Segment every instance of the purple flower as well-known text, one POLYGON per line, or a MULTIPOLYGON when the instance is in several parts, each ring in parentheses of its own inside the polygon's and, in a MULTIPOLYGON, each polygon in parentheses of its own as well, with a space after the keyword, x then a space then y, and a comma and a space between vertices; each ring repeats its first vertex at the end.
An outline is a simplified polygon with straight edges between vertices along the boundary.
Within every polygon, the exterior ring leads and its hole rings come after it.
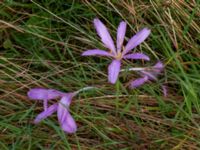
POLYGON ((33 88, 30 90, 29 90, 27 94, 30 99, 33 100, 38 100, 43 101, 44 105, 44 111, 42 112, 35 118, 34 123, 36 124, 40 122, 42 120, 53 114, 53 113, 57 111, 57 114, 58 120, 62 129, 66 132, 68 133, 72 133, 76 132, 77 128, 75 121, 71 115, 69 111, 69 107, 71 103, 72 98, 82 91, 84 91, 95 88, 96 87, 85 87, 81 89, 72 93, 67 93, 61 92, 57 90, 53 89, 37 88, 33 88), (60 102, 52 105, 48 107, 48 101, 52 99, 56 99, 57 98, 61 98, 60 102))
POLYGON ((77 126, 74 120, 69 111, 69 107, 72 99, 77 93, 76 92, 72 93, 64 93, 53 89, 35 88, 33 89, 32 89, 28 92, 28 96, 30 99, 37 100, 43 100, 44 102, 44 111, 42 112, 35 118, 34 123, 38 123, 42 120, 53 114, 53 113, 57 111, 58 120, 62 129, 66 132, 68 133, 72 133, 76 132, 77 128, 77 126), (59 103, 54 104, 49 107, 48 108, 47 101, 53 99, 58 98, 61 97, 61 99, 59 103))
POLYGON ((134 53, 130 54, 130 51, 134 48, 140 44, 149 36, 150 32, 151 31, 147 28, 145 28, 140 31, 130 39, 129 40, 125 47, 123 47, 123 45, 126 29, 127 24, 124 21, 120 22, 120 23, 117 30, 117 35, 116 48, 113 41, 106 27, 98 18, 94 19, 94 25, 99 36, 100 36, 101 40, 105 46, 107 48, 111 51, 109 52, 107 52, 103 50, 98 49, 94 49, 88 50, 82 53, 82 56, 92 56, 90 55, 105 56, 112 57, 113 59, 112 63, 109 65, 108 70, 108 80, 113 84, 116 82, 120 71, 121 64, 121 60, 124 59, 143 59, 149 61, 150 59, 148 56, 142 53, 134 53))
MULTIPOLYGON (((151 80, 157 80, 157 76, 163 71, 164 67, 163 63, 159 61, 160 62, 158 62, 151 68, 147 70, 140 71, 140 74, 142 77, 135 80, 131 81, 130 86, 130 88, 136 88, 142 85, 148 81, 151 80)), ((165 94, 166 96, 166 93, 165 94)))

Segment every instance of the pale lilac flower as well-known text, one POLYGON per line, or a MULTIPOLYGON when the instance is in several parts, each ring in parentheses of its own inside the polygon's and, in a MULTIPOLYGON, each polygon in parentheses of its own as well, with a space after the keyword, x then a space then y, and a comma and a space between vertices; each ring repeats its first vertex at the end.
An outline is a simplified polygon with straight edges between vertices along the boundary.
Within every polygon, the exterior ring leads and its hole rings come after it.
POLYGON ((131 81, 130 86, 131 89, 136 88, 144 84, 148 81, 153 80, 157 80, 157 76, 163 71, 164 67, 163 63, 159 61, 160 62, 158 62, 151 68, 144 70, 143 70, 139 72, 142 77, 135 80, 131 81))
POLYGON ((72 93, 66 93, 58 91, 53 89, 35 88, 31 89, 27 94, 30 99, 35 100, 43 100, 44 104, 44 111, 42 112, 35 118, 34 123, 38 123, 42 120, 53 114, 53 113, 57 111, 57 114, 58 120, 62 129, 67 133, 72 133, 76 132, 77 128, 75 121, 71 115, 69 111, 69 107, 71 103, 72 98, 80 92, 86 90, 93 88, 94 87, 86 87, 84 88, 72 93), (61 100, 59 102, 48 107, 48 106, 47 102, 52 99, 56 99, 54 98, 61 98, 61 100))
POLYGON ((124 59, 141 59, 149 61, 150 59, 148 56, 142 53, 130 53, 131 50, 140 44, 148 37, 150 33, 150 29, 146 28, 145 28, 140 31, 130 39, 129 40, 125 47, 123 47, 123 45, 126 29, 127 24, 123 20, 119 25, 117 31, 117 35, 116 48, 113 41, 106 27, 98 18, 94 19, 94 25, 99 36, 100 36, 102 43, 103 41, 104 46, 110 50, 110 52, 98 49, 94 49, 88 50, 82 53, 82 56, 89 56, 93 55, 100 56, 105 56, 112 57, 113 59, 112 63, 109 65, 108 70, 108 80, 113 84, 116 82, 120 71, 121 64, 121 60, 124 59))

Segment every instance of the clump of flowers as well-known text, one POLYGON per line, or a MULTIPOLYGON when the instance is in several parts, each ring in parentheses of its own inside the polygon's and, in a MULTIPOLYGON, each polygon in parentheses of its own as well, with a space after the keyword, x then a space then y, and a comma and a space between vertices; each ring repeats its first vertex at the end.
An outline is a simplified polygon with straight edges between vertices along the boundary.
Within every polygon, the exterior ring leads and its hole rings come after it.
MULTIPOLYGON (((95 49, 87 50, 81 54, 84 56, 90 56, 94 55, 99 56, 105 56, 110 57, 113 59, 111 63, 108 67, 108 81, 113 84, 116 83, 120 71, 125 70, 121 68, 121 61, 124 59, 128 59, 135 60, 140 59, 148 61, 150 60, 149 56, 142 53, 130 53, 132 49, 140 44, 148 37, 150 33, 150 29, 146 28, 142 29, 135 35, 131 38, 129 40, 125 46, 123 46, 124 39, 126 31, 127 24, 123 21, 119 24, 117 31, 117 35, 116 46, 115 45, 106 26, 97 18, 93 20, 94 26, 105 47, 111 51, 106 51, 99 49, 95 49)), ((76 122, 71 115, 69 111, 69 107, 74 96, 81 92, 95 87, 85 87, 75 92, 67 93, 59 91, 54 89, 36 88, 31 89, 28 93, 28 97, 32 100, 38 100, 43 102, 44 111, 42 112, 35 118, 34 123, 37 124, 42 120, 50 116, 55 112, 57 112, 58 121, 62 129, 67 133, 72 133, 76 132, 77 128, 76 122), (48 101, 52 100, 53 99, 60 98, 60 101, 48 107, 48 101)), ((130 68, 129 71, 133 70, 138 72, 141 77, 137 79, 131 81, 129 86, 132 90, 150 81, 155 81, 159 75, 160 75, 164 68, 163 62, 159 61, 152 67, 142 68, 130 68)), ((167 96, 167 90, 166 86, 162 85, 164 96, 167 96)))
POLYGON ((67 133, 72 133, 76 132, 77 128, 75 121, 71 115, 69 111, 69 107, 71 103, 73 97, 77 95, 79 92, 87 90, 92 88, 94 87, 86 87, 82 89, 81 89, 78 91, 69 93, 65 93, 54 89, 36 88, 29 89, 28 96, 31 100, 36 100, 43 101, 44 111, 42 112, 35 118, 34 123, 37 124, 42 120, 50 116, 55 112, 57 112, 57 114, 58 120, 62 129, 67 133), (61 98, 59 102, 52 105, 48 107, 48 101, 57 98, 61 98))
POLYGON ((113 84, 117 81, 120 70, 121 63, 122 59, 142 59, 148 61, 151 59, 146 55, 142 53, 130 53, 132 49, 139 45, 140 44, 148 37, 150 33, 150 29, 146 28, 145 28, 140 31, 129 40, 125 47, 123 47, 123 45, 126 29, 127 24, 123 20, 119 25, 117 31, 117 35, 116 48, 113 41, 106 27, 100 20, 96 18, 93 22, 94 22, 94 26, 104 45, 104 46, 110 50, 110 52, 104 51, 105 50, 96 49, 88 50, 82 53, 82 56, 92 56, 90 55, 105 56, 112 57, 113 59, 111 64, 109 65, 108 70, 108 78, 109 82, 113 84))

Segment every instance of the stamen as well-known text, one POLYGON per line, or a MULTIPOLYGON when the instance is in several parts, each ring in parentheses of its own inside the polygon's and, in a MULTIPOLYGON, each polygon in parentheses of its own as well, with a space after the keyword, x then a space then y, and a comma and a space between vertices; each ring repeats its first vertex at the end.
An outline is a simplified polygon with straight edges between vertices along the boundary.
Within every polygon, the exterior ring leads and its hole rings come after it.
POLYGON ((122 53, 120 52, 118 53, 117 54, 115 58, 118 60, 121 60, 122 58, 122 53))

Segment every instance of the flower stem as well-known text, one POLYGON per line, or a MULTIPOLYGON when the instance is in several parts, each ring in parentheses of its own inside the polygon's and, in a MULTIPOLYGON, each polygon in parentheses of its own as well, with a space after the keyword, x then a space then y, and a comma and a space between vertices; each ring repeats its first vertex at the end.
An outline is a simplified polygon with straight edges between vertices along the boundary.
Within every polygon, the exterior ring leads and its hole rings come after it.
POLYGON ((83 91, 86 91, 91 89, 95 89, 97 87, 87 86, 89 87, 84 87, 84 88, 77 90, 79 91, 74 92, 74 94, 77 94, 83 91))
POLYGON ((127 69, 121 69, 120 72, 129 71, 143 71, 149 69, 147 68, 129 68, 127 69))

